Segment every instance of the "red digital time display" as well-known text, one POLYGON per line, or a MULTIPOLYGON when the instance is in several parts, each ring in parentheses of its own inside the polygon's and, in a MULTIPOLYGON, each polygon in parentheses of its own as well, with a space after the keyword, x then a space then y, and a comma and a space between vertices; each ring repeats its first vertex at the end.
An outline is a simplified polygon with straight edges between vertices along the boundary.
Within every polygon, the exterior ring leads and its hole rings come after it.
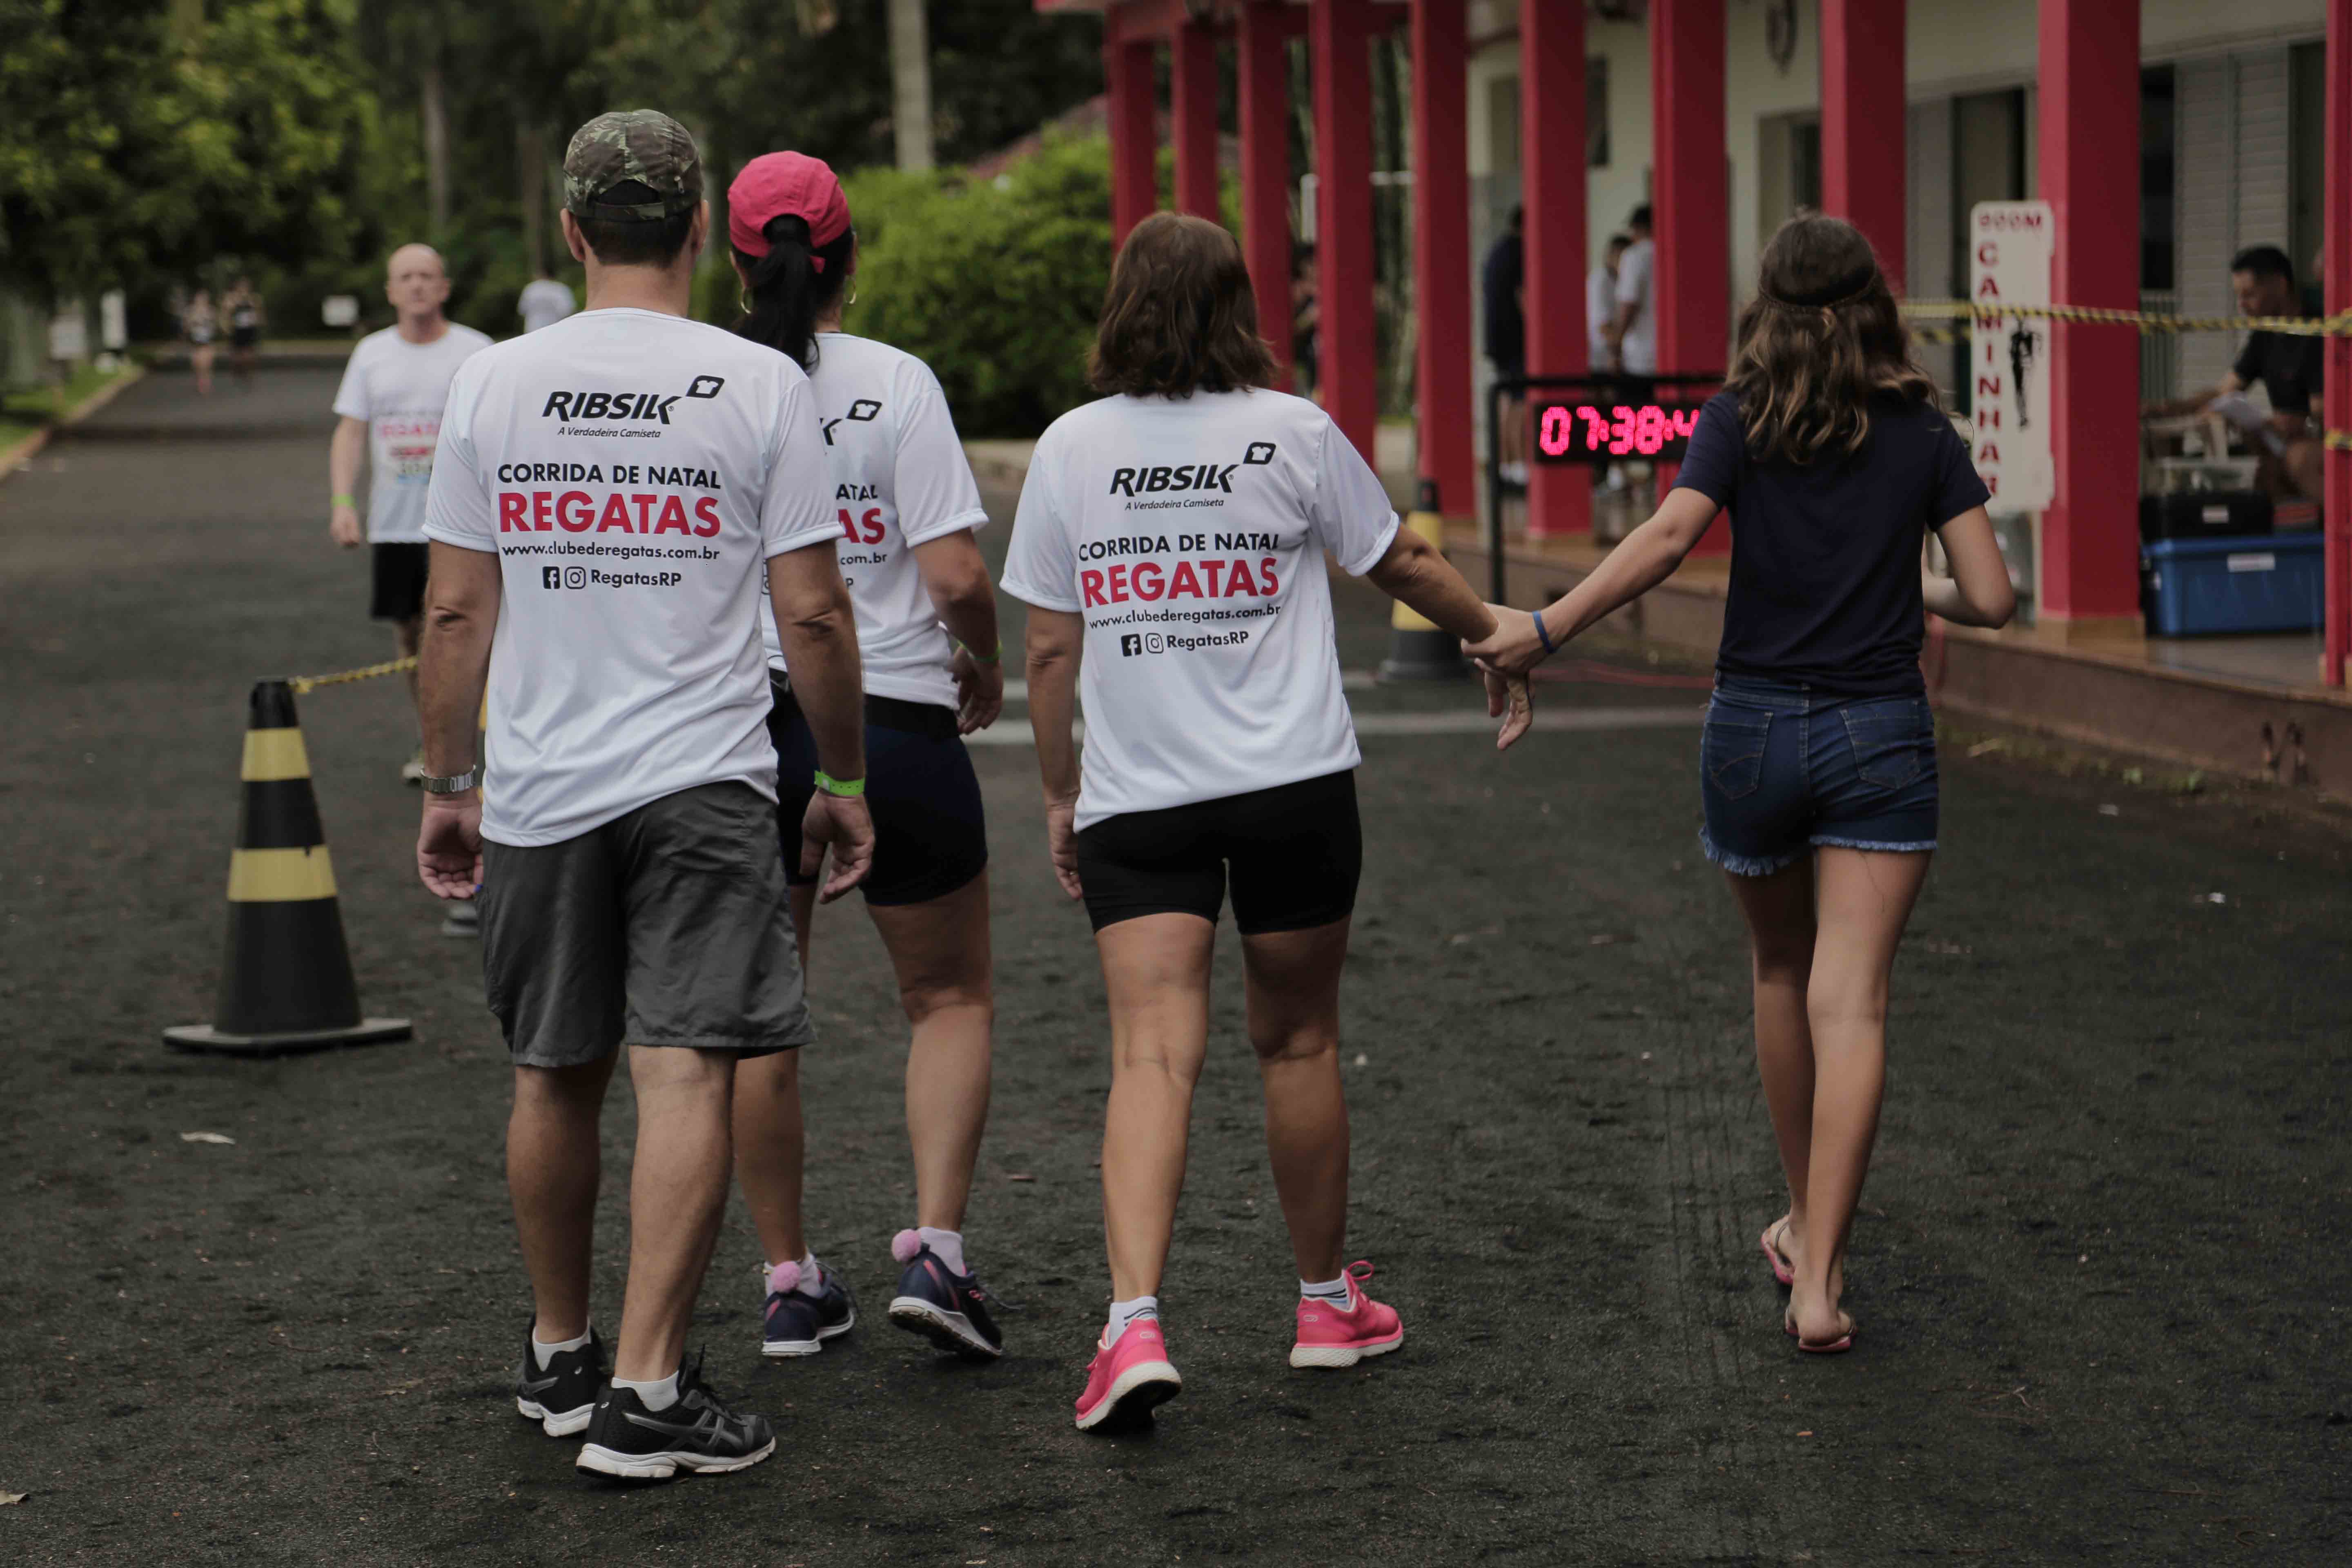
POLYGON ((1538 447, 1544 459, 1562 463, 1598 462, 1618 458, 1675 458, 1682 455, 1700 416, 1699 405, 1647 402, 1636 404, 1563 401, 1538 405, 1537 411, 1538 447))

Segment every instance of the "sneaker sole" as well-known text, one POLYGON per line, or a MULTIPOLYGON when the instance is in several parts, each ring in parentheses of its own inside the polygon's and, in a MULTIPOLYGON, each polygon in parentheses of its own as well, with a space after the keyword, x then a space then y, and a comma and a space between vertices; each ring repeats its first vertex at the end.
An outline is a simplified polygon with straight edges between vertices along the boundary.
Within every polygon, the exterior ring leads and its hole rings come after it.
POLYGON ((544 1434, 551 1437, 564 1437, 577 1433, 587 1427, 593 1412, 593 1402, 569 1412, 551 1412, 536 1403, 517 1398, 517 1411, 523 1418, 541 1422, 544 1434))
POLYGON ((1116 1429, 1142 1422, 1159 1406, 1176 1397, 1181 1392, 1181 1379, 1173 1365, 1163 1361, 1136 1363, 1119 1375, 1107 1394, 1091 1411, 1076 1415, 1076 1424, 1079 1430, 1092 1430, 1108 1426, 1116 1429))
POLYGON ((964 1314, 948 1311, 921 1298, 901 1295, 891 1301, 887 1314, 892 1325, 925 1338, 940 1350, 964 1355, 990 1359, 1002 1357, 1002 1347, 987 1342, 964 1314))
POLYGON ((680 1469, 691 1474, 726 1474, 748 1468, 770 1458, 776 1447, 773 1437, 756 1452, 739 1457, 722 1458, 687 1451, 667 1451, 643 1455, 623 1454, 594 1444, 584 1445, 574 1464, 579 1470, 624 1480, 657 1480, 672 1479, 680 1469))
POLYGON ((819 1353, 824 1342, 846 1333, 856 1325, 856 1312, 853 1304, 847 1318, 840 1324, 821 1331, 813 1341, 763 1341, 762 1354, 767 1357, 786 1358, 814 1355, 819 1353))
POLYGON ((1353 1366, 1365 1358, 1387 1353, 1399 1348, 1404 1341, 1401 1326, 1395 1336, 1384 1341, 1362 1345, 1342 1346, 1311 1346, 1295 1343, 1288 1363, 1294 1368, 1341 1369, 1353 1366))

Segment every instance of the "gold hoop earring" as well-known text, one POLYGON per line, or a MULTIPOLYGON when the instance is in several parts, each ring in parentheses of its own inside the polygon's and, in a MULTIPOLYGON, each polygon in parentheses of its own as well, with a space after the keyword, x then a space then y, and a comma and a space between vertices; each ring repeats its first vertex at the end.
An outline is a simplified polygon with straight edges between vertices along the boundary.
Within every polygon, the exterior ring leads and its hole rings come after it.
POLYGON ((846 298, 844 302, 845 307, 854 305, 857 300, 857 287, 854 277, 849 283, 846 298))
POLYGON ((739 289, 739 313, 748 317, 751 312, 747 292, 739 289))

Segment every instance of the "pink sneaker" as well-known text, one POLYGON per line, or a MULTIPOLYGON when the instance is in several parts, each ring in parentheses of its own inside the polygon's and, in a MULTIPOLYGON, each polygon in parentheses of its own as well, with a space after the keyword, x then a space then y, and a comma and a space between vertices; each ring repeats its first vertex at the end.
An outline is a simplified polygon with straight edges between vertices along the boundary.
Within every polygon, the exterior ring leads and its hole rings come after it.
POLYGON ((1076 1406, 1076 1424, 1081 1430, 1090 1430, 1108 1423, 1116 1427, 1141 1418, 1181 1391, 1181 1377, 1167 1359, 1163 1334, 1159 1321, 1148 1319, 1131 1323, 1113 1346, 1099 1345, 1089 1367, 1086 1388, 1076 1406))
POLYGON ((1289 1358, 1293 1368, 1343 1368, 1354 1365, 1364 1357, 1386 1353, 1401 1346, 1404 1332, 1397 1311, 1370 1299, 1360 1287, 1374 1275, 1373 1265, 1360 1260, 1344 1271, 1350 1287, 1350 1304, 1343 1311, 1322 1300, 1300 1299, 1297 1310, 1297 1340, 1289 1358))

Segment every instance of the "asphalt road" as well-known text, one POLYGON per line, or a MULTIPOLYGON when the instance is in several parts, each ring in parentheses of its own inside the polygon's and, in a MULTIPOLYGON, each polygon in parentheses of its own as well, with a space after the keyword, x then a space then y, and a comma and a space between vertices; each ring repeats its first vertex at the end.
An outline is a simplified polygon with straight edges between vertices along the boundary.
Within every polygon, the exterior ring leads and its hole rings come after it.
MULTIPOLYGON (((1776 1172, 1749 1058, 1744 950, 1729 900, 1696 849, 1695 727, 1666 716, 1698 692, 1621 680, 1547 688, 1580 721, 1499 760, 1475 732, 1373 734, 1360 781, 1370 850, 1345 1005, 1357 1184, 1351 1243, 1410 1325, 1403 1352, 1346 1375, 1286 1368, 1291 1290, 1234 987, 1223 994, 1165 1311, 1187 1390, 1148 1436, 1110 1442, 1074 1432, 1068 1415, 1106 1295, 1095 1177, 1107 1037, 1087 925, 1048 879, 1027 749, 980 749, 994 844, 1000 1077, 970 1232, 974 1260, 1013 1304, 1003 1363, 945 1364, 877 1321, 810 1363, 762 1363, 751 1231, 733 1214, 697 1329, 717 1386, 778 1419, 780 1452, 751 1474, 628 1492, 590 1486, 510 1404, 509 1362, 528 1310, 500 1175, 508 1075, 470 944, 446 939, 414 875, 404 693, 389 680, 314 693, 302 713, 365 1002, 415 1020, 413 1043, 264 1064, 172 1055, 157 1031, 210 1015, 247 683, 387 658, 388 635, 364 621, 364 563, 326 542, 322 506, 332 372, 285 369, 200 407, 185 375, 155 376, 0 488, 0 673, 11 742, 0 754, 0 1006, 12 1058, 0 1119, 0 1562, 46 1563, 1460 1563, 2352 1561, 2352 1112, 2346 839, 2241 799, 2207 801, 1948 755, 1945 845, 1897 971, 1888 1113, 1851 1267, 1858 1350, 1832 1361, 1792 1354, 1754 1237, 1778 1209, 1776 1172)), ((819 929, 809 1204, 818 1248, 877 1308, 896 1276, 885 1249, 912 1207, 898 1100, 903 1036, 878 944, 855 907, 835 907, 819 929)), ((616 1317, 632 1108, 617 1087, 610 1112, 599 1319, 616 1317)), ((1384 640, 1379 604, 1342 592, 1344 658, 1366 668, 1384 640)), ((1462 694, 1363 692, 1362 712, 1458 712, 1462 694)))

